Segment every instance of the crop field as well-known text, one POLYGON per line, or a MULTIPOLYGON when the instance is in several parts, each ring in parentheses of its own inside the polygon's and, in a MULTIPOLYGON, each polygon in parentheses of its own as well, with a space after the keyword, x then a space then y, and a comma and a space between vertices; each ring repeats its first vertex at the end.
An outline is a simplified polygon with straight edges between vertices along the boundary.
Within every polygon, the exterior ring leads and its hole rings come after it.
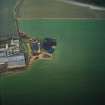
POLYGON ((31 18, 105 18, 105 11, 101 11, 91 10, 91 9, 78 6, 73 5, 66 3, 63 2, 59 0, 24 0, 24 1, 21 6, 20 9, 20 14, 19 12, 18 17, 23 19, 28 18, 28 19, 31 18))

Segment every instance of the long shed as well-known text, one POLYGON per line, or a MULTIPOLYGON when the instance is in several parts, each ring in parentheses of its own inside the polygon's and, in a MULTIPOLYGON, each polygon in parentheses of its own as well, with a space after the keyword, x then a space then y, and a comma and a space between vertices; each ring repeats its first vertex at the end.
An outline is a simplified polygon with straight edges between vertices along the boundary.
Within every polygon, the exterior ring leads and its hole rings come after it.
POLYGON ((8 67, 9 69, 14 68, 19 68, 27 66, 26 65, 25 60, 24 53, 20 53, 22 54, 13 55, 8 57, 8 67))

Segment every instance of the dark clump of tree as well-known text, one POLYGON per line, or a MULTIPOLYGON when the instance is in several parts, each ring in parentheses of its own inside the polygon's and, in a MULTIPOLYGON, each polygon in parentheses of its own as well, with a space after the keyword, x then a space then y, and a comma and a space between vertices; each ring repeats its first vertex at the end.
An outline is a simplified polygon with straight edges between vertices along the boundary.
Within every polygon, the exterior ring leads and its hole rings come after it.
POLYGON ((105 0, 74 0, 77 1, 90 4, 95 5, 101 6, 105 6, 105 0))

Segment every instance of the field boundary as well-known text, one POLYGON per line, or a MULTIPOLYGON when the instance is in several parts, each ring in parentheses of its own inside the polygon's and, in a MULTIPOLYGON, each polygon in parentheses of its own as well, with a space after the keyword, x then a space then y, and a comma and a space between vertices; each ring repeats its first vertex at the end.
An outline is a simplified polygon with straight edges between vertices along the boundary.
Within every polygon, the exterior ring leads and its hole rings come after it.
POLYGON ((100 20, 98 21, 102 20, 105 20, 104 18, 17 18, 17 20, 100 20))

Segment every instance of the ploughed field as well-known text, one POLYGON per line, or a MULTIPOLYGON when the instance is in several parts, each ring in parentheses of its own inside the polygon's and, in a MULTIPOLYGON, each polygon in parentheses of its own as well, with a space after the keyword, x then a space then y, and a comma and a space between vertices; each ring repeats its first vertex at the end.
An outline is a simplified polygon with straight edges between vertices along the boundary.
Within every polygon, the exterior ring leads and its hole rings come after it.
POLYGON ((0 40, 3 39, 4 39, 12 35, 15 35, 16 33, 16 28, 15 19, 13 11, 16 4, 17 0, 0 0, 0 40))

